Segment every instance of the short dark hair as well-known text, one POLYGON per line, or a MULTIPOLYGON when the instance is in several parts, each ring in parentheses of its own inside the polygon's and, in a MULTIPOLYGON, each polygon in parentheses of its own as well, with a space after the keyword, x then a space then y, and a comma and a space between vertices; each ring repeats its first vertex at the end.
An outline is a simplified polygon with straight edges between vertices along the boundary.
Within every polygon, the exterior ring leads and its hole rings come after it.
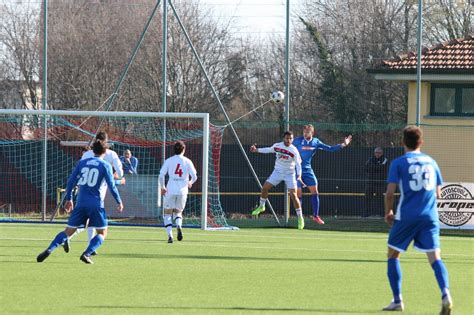
POLYGON ((93 149, 94 154, 99 155, 101 155, 105 153, 107 148, 107 144, 105 141, 101 140, 95 140, 92 146, 92 151, 93 149))
POLYGON ((186 146, 184 142, 182 141, 177 141, 174 145, 174 151, 175 155, 179 155, 180 154, 185 150, 186 146))
POLYGON ((418 148, 421 146, 422 142, 423 135, 422 131, 419 127, 413 126, 408 126, 403 129, 403 142, 406 147, 413 150, 418 148))
POLYGON ((108 136, 106 132, 102 131, 101 131, 97 133, 95 138, 98 140, 101 140, 107 142, 108 140, 108 136))
POLYGON ((283 137, 287 136, 288 135, 293 136, 293 132, 291 131, 285 131, 283 135, 283 137))

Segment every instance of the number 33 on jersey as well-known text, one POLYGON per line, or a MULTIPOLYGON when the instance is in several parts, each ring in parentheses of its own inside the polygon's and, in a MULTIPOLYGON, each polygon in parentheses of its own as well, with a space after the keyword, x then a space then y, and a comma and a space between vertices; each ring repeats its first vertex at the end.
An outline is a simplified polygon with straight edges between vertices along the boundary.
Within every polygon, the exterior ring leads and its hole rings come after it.
POLYGON ((400 191, 400 198, 395 219, 398 220, 407 220, 421 218, 425 217, 437 222, 437 212, 432 209, 436 209, 436 187, 442 185, 443 181, 438 165, 430 156, 420 152, 410 152, 392 161, 387 182, 397 184, 400 191))

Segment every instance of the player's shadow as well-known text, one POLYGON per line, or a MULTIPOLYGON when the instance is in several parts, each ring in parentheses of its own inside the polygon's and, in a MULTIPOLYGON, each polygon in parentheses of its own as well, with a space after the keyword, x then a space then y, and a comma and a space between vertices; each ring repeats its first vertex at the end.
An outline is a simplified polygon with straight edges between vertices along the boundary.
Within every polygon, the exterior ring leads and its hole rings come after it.
POLYGON ((302 261, 312 261, 310 262, 318 261, 341 262, 345 263, 349 262, 378 263, 382 263, 386 264, 386 260, 380 259, 350 259, 328 258, 304 258, 282 257, 267 257, 245 256, 216 256, 186 255, 155 254, 131 253, 110 253, 106 256, 122 258, 141 259, 188 259, 195 260, 193 259, 208 260, 225 260, 248 261, 289 261, 293 262, 302 261))
POLYGON ((359 310, 361 311, 353 310, 332 309, 314 308, 276 308, 254 307, 199 307, 175 306, 171 307, 161 306, 127 306, 98 305, 94 306, 83 306, 84 308, 95 309, 107 309, 128 310, 130 311, 134 309, 139 310, 145 310, 143 309, 161 311, 159 310, 180 311, 190 310, 213 311, 237 311, 246 312, 244 311, 253 312, 303 312, 320 313, 324 314, 328 313, 349 314, 358 314, 379 313, 379 310, 359 310))

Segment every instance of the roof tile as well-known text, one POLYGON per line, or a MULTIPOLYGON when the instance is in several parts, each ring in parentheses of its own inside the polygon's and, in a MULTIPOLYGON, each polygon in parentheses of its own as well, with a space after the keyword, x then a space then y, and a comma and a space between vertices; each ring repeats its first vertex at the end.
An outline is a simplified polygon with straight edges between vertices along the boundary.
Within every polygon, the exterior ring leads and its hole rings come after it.
MULTIPOLYGON (((422 61, 421 63, 422 69, 430 69, 434 70, 439 69, 446 69, 459 70, 474 69, 474 33, 462 39, 456 39, 443 43, 437 44, 436 46, 429 48, 423 48, 422 53, 422 61)), ((407 69, 416 69, 417 65, 417 54, 414 52, 409 52, 406 54, 400 55, 392 59, 382 61, 379 65, 374 68, 378 69, 396 70, 407 69)))

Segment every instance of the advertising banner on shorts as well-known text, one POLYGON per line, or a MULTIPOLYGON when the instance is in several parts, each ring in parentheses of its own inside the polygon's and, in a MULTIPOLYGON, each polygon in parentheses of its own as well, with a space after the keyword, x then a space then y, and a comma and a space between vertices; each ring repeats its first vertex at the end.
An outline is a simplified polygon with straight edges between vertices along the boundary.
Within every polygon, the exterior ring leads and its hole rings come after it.
POLYGON ((474 183, 445 183, 441 189, 441 199, 437 199, 437 206, 441 229, 474 229, 474 183))

